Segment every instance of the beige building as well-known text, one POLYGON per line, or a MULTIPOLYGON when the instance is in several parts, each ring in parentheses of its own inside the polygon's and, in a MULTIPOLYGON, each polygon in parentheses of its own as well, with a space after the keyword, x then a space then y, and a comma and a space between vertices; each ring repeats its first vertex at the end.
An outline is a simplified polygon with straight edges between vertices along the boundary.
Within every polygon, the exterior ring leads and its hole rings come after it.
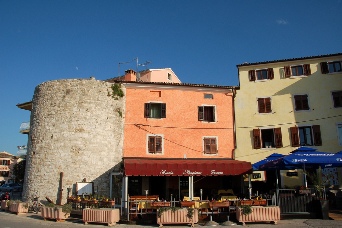
POLYGON ((3 151, 1 152, 0 153, 0 181, 1 183, 10 182, 14 182, 15 177, 12 172, 13 170, 14 165, 21 161, 22 159, 7 152, 3 151))
MULTIPOLYGON (((240 88, 237 92, 235 102, 236 149, 235 154, 236 159, 249 161, 253 163, 263 159, 273 153, 280 153, 286 155, 301 146, 311 147, 323 152, 337 152, 342 150, 342 70, 341 66, 342 53, 334 54, 287 59, 253 63, 245 63, 238 65, 240 88)), ((301 179, 292 178, 294 182, 289 185, 301 185, 301 179)))

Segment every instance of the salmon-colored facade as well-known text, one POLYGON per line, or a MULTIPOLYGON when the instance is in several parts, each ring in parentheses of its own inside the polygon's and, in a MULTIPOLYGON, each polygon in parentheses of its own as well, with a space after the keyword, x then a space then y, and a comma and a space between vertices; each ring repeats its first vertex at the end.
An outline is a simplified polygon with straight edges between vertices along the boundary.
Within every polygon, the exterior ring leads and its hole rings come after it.
POLYGON ((233 158, 234 144, 233 88, 221 86, 205 86, 191 85, 144 83, 124 83, 126 90, 126 106, 124 134, 124 149, 123 153, 124 157, 175 158, 233 158), (145 104, 165 104, 165 117, 157 118, 152 117, 150 118, 145 115, 146 109, 145 104), (161 136, 161 150, 154 153, 149 152, 148 144, 149 136, 161 136), (205 153, 204 138, 212 138, 216 139, 217 153, 205 153), (209 120, 199 120, 199 107, 210 107, 210 112, 213 111, 213 119, 209 120))

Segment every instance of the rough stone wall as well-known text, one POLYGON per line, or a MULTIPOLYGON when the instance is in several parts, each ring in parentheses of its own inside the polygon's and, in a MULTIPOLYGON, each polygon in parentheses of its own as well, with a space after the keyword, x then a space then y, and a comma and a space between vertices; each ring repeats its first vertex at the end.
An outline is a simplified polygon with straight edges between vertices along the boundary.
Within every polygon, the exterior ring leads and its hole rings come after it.
POLYGON ((46 196, 56 202, 59 201, 59 192, 62 188, 62 203, 66 202, 68 188, 72 187, 75 194, 75 183, 86 179, 87 182, 93 182, 98 194, 109 196, 110 172, 119 171, 121 166, 123 138, 123 118, 125 98, 114 99, 111 95, 113 91, 111 87, 112 83, 92 79, 76 79, 49 81, 41 84, 36 87, 33 98, 33 108, 30 121, 31 125, 28 146, 25 180, 23 195, 23 200, 28 200, 37 195, 44 200, 46 196), (63 171, 62 182, 60 176, 63 171))

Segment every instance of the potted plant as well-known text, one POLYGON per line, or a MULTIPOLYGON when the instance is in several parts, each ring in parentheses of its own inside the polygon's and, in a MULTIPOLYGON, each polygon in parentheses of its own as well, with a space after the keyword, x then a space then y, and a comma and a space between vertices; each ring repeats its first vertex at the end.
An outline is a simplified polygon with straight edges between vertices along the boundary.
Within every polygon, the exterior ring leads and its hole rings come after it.
POLYGON ((9 211, 17 214, 26 213, 28 213, 28 204, 27 202, 23 202, 19 200, 10 200, 8 203, 9 207, 9 211))
POLYGON ((56 205, 52 203, 48 203, 50 204, 46 204, 43 208, 42 206, 41 216, 45 219, 44 220, 48 219, 52 219, 58 221, 63 221, 69 217, 72 210, 72 204, 70 203, 65 204, 61 206, 60 205, 56 205))

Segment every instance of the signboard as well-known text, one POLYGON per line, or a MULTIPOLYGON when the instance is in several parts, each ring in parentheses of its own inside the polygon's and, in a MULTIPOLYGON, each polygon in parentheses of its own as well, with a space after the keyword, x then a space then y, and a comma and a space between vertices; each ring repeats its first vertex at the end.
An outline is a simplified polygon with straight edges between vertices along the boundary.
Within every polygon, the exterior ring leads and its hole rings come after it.
MULTIPOLYGON (((251 175, 251 181, 266 181, 266 175, 265 171, 253 171, 253 173, 251 175)), ((248 174, 244 175, 244 181, 248 181, 248 175, 246 175, 248 174)))
POLYGON ((288 172, 287 171, 286 176, 290 176, 290 177, 294 176, 298 176, 298 172, 288 172))

